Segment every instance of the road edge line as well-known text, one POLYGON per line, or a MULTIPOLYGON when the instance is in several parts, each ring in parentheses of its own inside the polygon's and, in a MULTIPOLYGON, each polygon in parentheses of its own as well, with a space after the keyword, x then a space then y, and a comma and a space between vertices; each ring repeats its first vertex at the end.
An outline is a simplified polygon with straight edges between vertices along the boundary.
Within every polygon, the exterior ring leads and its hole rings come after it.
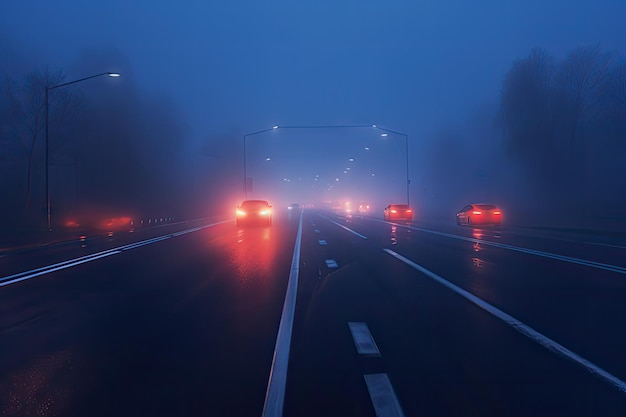
POLYGON ((485 301, 471 293, 411 260, 390 249, 386 248, 382 250, 451 290, 502 321, 541 346, 581 366, 593 375, 603 380, 613 386, 623 394, 626 394, 626 383, 602 368, 541 333, 500 309, 485 301))
POLYGON ((295 313, 295 305, 297 292, 298 282, 303 213, 301 212, 288 283, 279 326, 265 398, 262 417, 281 417, 283 412, 291 338, 295 313))

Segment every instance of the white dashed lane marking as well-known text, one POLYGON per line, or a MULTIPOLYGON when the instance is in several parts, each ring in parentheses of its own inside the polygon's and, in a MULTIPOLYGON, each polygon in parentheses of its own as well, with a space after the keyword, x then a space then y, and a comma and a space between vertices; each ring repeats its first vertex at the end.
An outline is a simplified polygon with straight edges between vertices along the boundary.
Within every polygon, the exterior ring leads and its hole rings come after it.
POLYGON ((325 260, 327 267, 332 268, 338 268, 338 264, 335 260, 331 259, 326 259, 328 260, 325 260))
POLYGON ((349 322, 348 324, 358 353, 361 355, 379 356, 381 355, 378 347, 366 323, 362 322, 349 322))
POLYGON ((320 215, 322 218, 336 225, 353 234, 363 239, 367 239, 367 237, 347 227, 328 218, 324 216, 320 215))
POLYGON ((368 374, 364 375, 365 380, 372 403, 377 417, 404 417, 404 414, 391 383, 387 374, 384 373, 380 374, 368 374))

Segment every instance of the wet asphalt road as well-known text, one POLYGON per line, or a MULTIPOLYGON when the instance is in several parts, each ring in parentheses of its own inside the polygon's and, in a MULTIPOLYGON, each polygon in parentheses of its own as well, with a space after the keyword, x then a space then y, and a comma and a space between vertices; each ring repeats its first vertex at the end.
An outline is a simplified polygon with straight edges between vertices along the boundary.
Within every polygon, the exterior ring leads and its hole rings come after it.
POLYGON ((232 219, 187 223, 112 237, 8 253, 0 257, 0 407, 3 416, 261 416, 288 284, 295 247, 299 247, 297 293, 290 343, 277 349, 290 349, 283 407, 284 416, 374 416, 378 414, 417 416, 626 416, 626 246, 622 242, 573 234, 556 234, 508 228, 469 228, 441 222, 387 223, 379 219, 307 210, 301 213, 278 213, 271 227, 236 228, 232 219), (349 323, 357 323, 368 331, 377 353, 359 354, 349 323), (300 221, 303 235, 296 239, 300 221))

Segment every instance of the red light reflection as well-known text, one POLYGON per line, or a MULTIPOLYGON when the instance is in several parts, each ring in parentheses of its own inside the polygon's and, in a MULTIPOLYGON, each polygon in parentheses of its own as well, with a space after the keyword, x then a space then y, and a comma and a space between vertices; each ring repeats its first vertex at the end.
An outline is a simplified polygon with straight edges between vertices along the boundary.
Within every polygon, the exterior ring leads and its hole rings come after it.
POLYGON ((80 227, 80 223, 76 220, 74 219, 70 219, 65 222, 64 226, 70 228, 75 228, 80 227))
POLYGON ((392 245, 397 245, 397 226, 393 225, 391 227, 391 241, 392 245))
POLYGON ((472 260, 473 266, 477 268, 481 268, 485 266, 485 261, 482 260, 482 259, 475 257, 473 257, 472 260))
POLYGON ((236 239, 236 243, 233 247, 233 257, 232 262, 236 270, 239 281, 242 286, 260 286, 264 287, 267 282, 274 279, 276 274, 273 265, 275 259, 280 250, 277 240, 272 238, 273 227, 252 227, 237 230, 236 239))
POLYGON ((472 228, 472 237, 476 239, 481 239, 484 237, 484 233, 479 229, 474 228, 473 230, 472 228))

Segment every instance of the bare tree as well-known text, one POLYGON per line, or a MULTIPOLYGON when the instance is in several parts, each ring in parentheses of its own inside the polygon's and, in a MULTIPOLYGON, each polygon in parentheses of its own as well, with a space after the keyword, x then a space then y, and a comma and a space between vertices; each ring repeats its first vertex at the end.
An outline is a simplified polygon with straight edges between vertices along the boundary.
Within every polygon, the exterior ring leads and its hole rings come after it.
POLYGON ((18 97, 17 82, 6 74, 0 81, 0 192, 3 197, 3 203, 0 207, 0 215, 4 218, 15 218, 14 214, 22 208, 24 191, 21 175, 16 176, 16 172, 19 172, 24 165, 25 155, 23 147, 18 134, 16 120, 19 120, 21 105, 18 97), (15 181, 17 176, 21 181, 15 181))
POLYGON ((535 48, 526 58, 514 62, 512 67, 506 76, 500 98, 499 120, 502 124, 507 148, 513 158, 521 162, 536 178, 541 178, 544 182, 547 175, 555 175, 554 163, 558 158, 558 146, 555 142, 553 132, 552 104, 553 92, 552 85, 555 66, 554 59, 543 50, 535 48))
POLYGON ((567 139, 567 155, 571 160, 574 156, 581 127, 598 116, 602 110, 601 101, 604 95, 608 93, 605 89, 610 69, 614 59, 614 53, 602 51, 599 45, 579 47, 570 52, 560 66, 556 79, 559 94, 564 126, 567 139))
POLYGON ((624 141, 624 136, 626 136, 626 63, 622 63, 614 68, 609 75, 608 83, 609 97, 608 96, 610 117, 617 127, 618 138, 624 141))
MULTIPOLYGON (((47 67, 28 73, 24 78, 24 82, 22 90, 22 104, 21 119, 23 127, 22 142, 28 155, 27 170, 25 207, 28 208, 30 204, 32 193, 33 160, 38 140, 45 128, 46 90, 50 87, 60 84, 64 81, 65 76, 62 70, 52 72, 47 67)), ((48 92, 49 124, 56 124, 65 118, 76 101, 75 96, 69 89, 55 89, 48 92)))
POLYGON ((12 159, 15 153, 20 151, 21 149, 17 127, 14 121, 20 119, 21 105, 17 90, 17 82, 7 75, 3 77, 0 83, 0 154, 4 158, 12 159))
POLYGON ((52 77, 47 68, 29 73, 25 76, 23 90, 23 109, 22 122, 25 128, 26 133, 22 139, 28 154, 26 186, 27 187, 25 204, 25 208, 29 207, 31 198, 32 186, 31 180, 32 176, 33 157, 37 140, 45 126, 45 104, 46 90, 47 86, 53 85, 59 83, 63 79, 61 75, 53 76, 52 77))

